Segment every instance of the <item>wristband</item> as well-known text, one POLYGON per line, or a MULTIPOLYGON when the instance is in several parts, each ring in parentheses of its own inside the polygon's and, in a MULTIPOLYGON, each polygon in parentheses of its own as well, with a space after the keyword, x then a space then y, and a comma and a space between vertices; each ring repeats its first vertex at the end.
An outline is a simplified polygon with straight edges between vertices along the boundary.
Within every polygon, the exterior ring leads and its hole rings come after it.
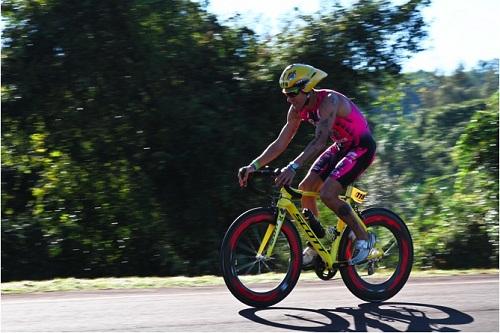
POLYGON ((259 168, 261 167, 258 161, 256 160, 258 159, 254 160, 251 164, 253 167, 254 165, 255 170, 261 169, 259 168))
POLYGON ((298 163, 294 162, 290 162, 288 166, 290 168, 294 171, 297 171, 299 168, 300 167, 298 163))

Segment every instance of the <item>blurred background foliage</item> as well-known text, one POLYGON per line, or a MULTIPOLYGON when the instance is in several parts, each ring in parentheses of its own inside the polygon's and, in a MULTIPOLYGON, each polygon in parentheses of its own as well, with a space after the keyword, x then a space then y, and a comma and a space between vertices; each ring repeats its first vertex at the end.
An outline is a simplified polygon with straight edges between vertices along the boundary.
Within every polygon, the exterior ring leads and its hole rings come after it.
MULTIPOLYGON (((401 61, 418 51, 427 31, 420 12, 430 1, 412 0, 397 7, 389 1, 362 0, 347 9, 332 1, 330 9, 312 16, 296 16, 274 42, 265 40, 243 25, 224 25, 206 11, 206 4, 180 0, 124 0, 116 1, 8 0, 1 2, 5 26, 2 39, 2 281, 75 276, 73 277, 218 274, 218 244, 231 221, 246 209, 269 202, 238 188, 236 170, 251 161, 276 137, 286 118, 287 104, 276 83, 282 68, 293 61, 313 64, 331 74, 320 85, 341 91, 361 105, 373 128, 379 149, 377 160, 358 184, 370 192, 368 204, 392 208, 409 223, 416 247, 416 264, 421 267, 498 267, 498 60, 482 62, 472 70, 457 69, 452 75, 423 72, 401 74, 401 61)), ((288 151, 272 165, 279 167, 302 150, 313 133, 312 128, 304 125, 288 151)), ((333 215, 323 209, 322 218, 327 223, 333 215)))

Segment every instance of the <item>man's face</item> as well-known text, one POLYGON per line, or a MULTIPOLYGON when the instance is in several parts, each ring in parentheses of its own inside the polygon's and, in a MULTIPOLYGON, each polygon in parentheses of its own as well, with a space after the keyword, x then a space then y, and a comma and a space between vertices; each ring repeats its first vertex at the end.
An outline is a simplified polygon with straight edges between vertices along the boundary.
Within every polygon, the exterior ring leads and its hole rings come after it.
POLYGON ((287 98, 287 102, 293 105, 295 108, 300 110, 304 105, 306 98, 306 94, 304 93, 300 90, 297 90, 299 91, 293 92, 283 93, 285 94, 287 98))

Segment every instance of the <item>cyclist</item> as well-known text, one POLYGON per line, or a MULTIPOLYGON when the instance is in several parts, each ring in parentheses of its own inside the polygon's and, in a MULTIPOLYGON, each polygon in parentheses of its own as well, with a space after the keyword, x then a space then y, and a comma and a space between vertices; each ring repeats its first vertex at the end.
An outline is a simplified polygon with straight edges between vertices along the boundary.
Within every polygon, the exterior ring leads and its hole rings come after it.
MULTIPOLYGON (((339 197, 352 182, 363 173, 372 162, 375 154, 376 145, 366 120, 356 105, 348 98, 339 92, 328 89, 314 89, 318 82, 328 76, 324 71, 305 64, 293 64, 286 67, 280 76, 279 83, 290 104, 286 123, 276 139, 252 163, 239 169, 238 175, 240 186, 246 186, 249 174, 268 164, 285 151, 303 121, 315 125, 315 136, 300 154, 284 168, 276 179, 277 186, 290 185, 298 169, 311 159, 319 155, 298 188, 305 191, 320 192, 320 198, 324 204, 335 212, 349 226, 356 236, 355 253, 349 264, 355 265, 366 260, 375 242, 374 235, 365 231, 359 224, 362 223, 349 205, 339 197), (334 141, 325 151, 329 137, 334 141)), ((315 198, 303 196, 301 203, 303 208, 308 208, 317 218, 319 214, 315 198)), ((303 266, 307 267, 312 265, 317 254, 309 245, 303 252, 303 266)))

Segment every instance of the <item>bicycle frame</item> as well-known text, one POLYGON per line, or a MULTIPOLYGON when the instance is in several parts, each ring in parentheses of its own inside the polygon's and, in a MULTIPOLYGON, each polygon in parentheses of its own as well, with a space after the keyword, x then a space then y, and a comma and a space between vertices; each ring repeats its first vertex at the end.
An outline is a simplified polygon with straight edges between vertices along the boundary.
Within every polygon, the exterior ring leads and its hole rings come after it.
POLYGON ((337 231, 334 224, 326 230, 329 237, 321 240, 317 237, 322 230, 315 234, 316 226, 309 218, 311 212, 304 212, 299 201, 312 201, 317 199, 318 193, 307 192, 286 186, 277 190, 273 185, 278 170, 272 171, 268 167, 257 173, 268 178, 257 184, 267 186, 256 188, 252 182, 248 182, 249 187, 259 194, 265 194, 272 199, 272 207, 256 207, 245 212, 237 217, 226 232, 221 245, 221 255, 220 259, 222 274, 229 290, 239 301, 256 308, 269 307, 283 300, 295 287, 300 277, 301 271, 312 268, 320 280, 330 280, 339 272, 347 288, 357 297, 367 302, 379 302, 387 300, 397 294, 408 280, 413 265, 413 244, 410 232, 402 219, 395 213, 385 208, 371 207, 359 212, 357 203, 364 202, 366 193, 354 187, 348 187, 346 192, 339 195, 339 199, 351 206, 354 212, 350 218, 345 217, 335 218, 337 231), (369 235, 369 252, 364 260, 354 260, 366 254, 356 252, 367 243, 357 241, 350 230, 355 228, 359 240, 363 235, 362 226, 369 235), (304 265, 301 244, 306 241, 315 253, 312 267, 304 265), (254 276, 262 276, 265 280, 256 280, 254 276), (351 221, 361 226, 352 225, 351 221))
MULTIPOLYGON (((344 232, 347 224, 338 217, 336 226, 337 236, 333 241, 330 251, 326 248, 310 227, 308 223, 303 215, 292 201, 292 194, 288 192, 286 188, 281 188, 280 192, 280 196, 276 204, 278 215, 276 220, 276 224, 270 224, 268 227, 257 252, 257 256, 262 256, 268 242, 271 242, 267 248, 265 256, 271 257, 277 239, 283 223, 284 223, 287 213, 291 216, 296 227, 302 231, 311 245, 324 261, 327 269, 331 270, 338 267, 343 264, 345 265, 348 263, 342 263, 337 260, 338 251, 343 232, 344 232)), ((352 186, 348 186, 345 195, 339 197, 352 206, 353 202, 362 203, 367 193, 360 190, 352 186)), ((291 190, 303 196, 317 197, 320 194, 316 192, 310 192, 293 189, 291 190)), ((355 211, 361 226, 366 230, 366 227, 355 211)))

